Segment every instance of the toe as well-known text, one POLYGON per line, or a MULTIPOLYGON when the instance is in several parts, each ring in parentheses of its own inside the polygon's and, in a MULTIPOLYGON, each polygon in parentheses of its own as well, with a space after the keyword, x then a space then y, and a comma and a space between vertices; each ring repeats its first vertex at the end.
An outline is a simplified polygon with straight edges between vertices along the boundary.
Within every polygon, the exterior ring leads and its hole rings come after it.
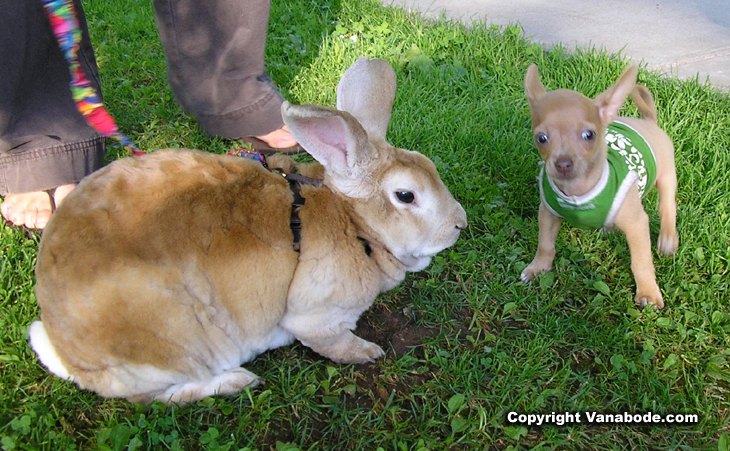
POLYGON ((40 210, 37 214, 35 221, 35 228, 44 229, 50 219, 52 212, 49 210, 40 210))
POLYGON ((13 195, 7 195, 0 206, 0 212, 5 220, 13 224, 17 225, 16 220, 17 211, 14 207, 15 203, 15 199, 13 195))
POLYGON ((49 195, 42 191, 37 192, 25 193, 7 195, 3 203, 2 214, 5 219, 15 225, 20 226, 24 226, 31 229, 42 228, 46 225, 51 215, 51 205, 49 195))
POLYGON ((36 228, 37 210, 33 209, 26 209, 24 213, 23 218, 22 224, 26 227, 31 229, 36 228))

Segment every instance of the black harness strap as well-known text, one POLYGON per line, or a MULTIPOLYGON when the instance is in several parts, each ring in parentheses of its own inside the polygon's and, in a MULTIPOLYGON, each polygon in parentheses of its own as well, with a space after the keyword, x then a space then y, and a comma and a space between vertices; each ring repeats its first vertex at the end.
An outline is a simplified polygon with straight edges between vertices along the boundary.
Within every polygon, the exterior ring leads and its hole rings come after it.
MULTIPOLYGON (((288 182, 293 196, 293 200, 291 210, 290 223, 290 227, 293 234, 293 249, 299 253, 300 249, 302 222, 298 210, 305 205, 306 199, 301 195, 300 191, 301 185, 319 186, 322 184, 322 180, 307 177, 295 174, 283 174, 288 182)), ((361 237, 357 238, 362 244, 367 257, 371 255, 372 249, 368 241, 361 237)))
MULTIPOLYGON (((277 169, 272 170, 267 164, 265 156, 261 153, 242 149, 229 152, 228 154, 256 160, 260 162, 266 170, 279 173, 286 179, 288 183, 293 196, 290 218, 290 226, 293 236, 293 248, 296 252, 300 252, 302 222, 299 216, 299 209, 305 205, 306 199, 301 195, 300 191, 301 185, 320 186, 324 183, 322 180, 308 177, 297 174, 286 174, 277 169)), ((372 249, 368 241, 363 238, 357 237, 363 246, 367 256, 371 255, 372 249)))
POLYGON ((296 252, 300 252, 301 232, 302 224, 298 209, 305 205, 306 199, 301 196, 300 189, 302 184, 313 186, 320 186, 323 182, 320 180, 306 177, 294 174, 284 174, 284 176, 288 182, 293 196, 293 200, 291 208, 290 223, 290 228, 293 234, 293 247, 296 252))

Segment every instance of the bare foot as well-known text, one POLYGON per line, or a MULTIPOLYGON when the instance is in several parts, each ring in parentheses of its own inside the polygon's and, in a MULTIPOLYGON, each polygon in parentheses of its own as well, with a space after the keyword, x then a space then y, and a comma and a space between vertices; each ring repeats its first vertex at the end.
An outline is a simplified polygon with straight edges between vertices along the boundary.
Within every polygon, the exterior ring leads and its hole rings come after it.
POLYGON ((297 145, 297 142, 289 131, 286 125, 281 128, 273 131, 265 135, 255 137, 264 142, 272 148, 276 149, 289 148, 297 145))
MULTIPOLYGON (((13 194, 6 195, 0 206, 0 212, 5 220, 17 226, 24 226, 31 229, 43 229, 46 225, 51 216, 52 212, 51 201, 49 195, 43 191, 13 194)), ((62 185, 58 187, 53 194, 56 206, 58 206, 63 200, 76 186, 75 184, 62 185)))

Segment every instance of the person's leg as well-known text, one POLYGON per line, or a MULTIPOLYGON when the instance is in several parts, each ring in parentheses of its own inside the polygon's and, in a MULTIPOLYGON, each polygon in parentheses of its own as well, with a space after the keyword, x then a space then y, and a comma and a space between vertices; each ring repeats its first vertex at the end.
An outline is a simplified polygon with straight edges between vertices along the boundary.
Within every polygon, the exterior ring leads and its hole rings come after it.
MULTIPOLYGON (((78 111, 68 85, 70 78, 68 66, 58 46, 40 2, 11 2, 7 8, 0 9, 0 82, 0 194, 5 195, 0 210, 3 217, 14 224, 42 228, 50 217, 52 206, 51 199, 45 191, 56 189, 50 193, 57 205, 79 180, 102 165, 104 154, 104 139, 93 130, 78 111)), ((75 0, 83 35, 79 57, 86 75, 99 90, 98 73, 80 1, 75 0)))
POLYGON ((297 144, 283 125, 280 109, 283 99, 264 70, 264 55, 270 7, 269 0, 153 0, 160 38, 165 50, 169 83, 177 99, 186 111, 195 117, 203 129, 209 134, 228 138, 257 137, 273 147, 287 147, 297 144))

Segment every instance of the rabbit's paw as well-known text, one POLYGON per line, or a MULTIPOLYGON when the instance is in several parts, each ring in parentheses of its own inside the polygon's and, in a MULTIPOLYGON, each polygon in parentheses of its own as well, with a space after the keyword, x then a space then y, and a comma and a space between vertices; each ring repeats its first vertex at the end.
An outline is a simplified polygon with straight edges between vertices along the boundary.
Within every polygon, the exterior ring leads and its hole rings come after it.
POLYGON ((385 353, 381 347, 373 343, 356 336, 351 331, 347 330, 335 337, 331 337, 325 340, 318 340, 314 342, 311 340, 301 342, 311 348, 316 352, 338 363, 369 363, 379 358, 383 357, 385 353))
POLYGON ((370 363, 384 356, 385 354, 384 350, 378 345, 355 336, 358 340, 356 345, 347 350, 346 355, 339 361, 345 363, 370 363))
POLYGON ((260 382, 260 378, 253 373, 243 368, 239 367, 228 370, 221 373, 208 379, 191 381, 183 384, 178 384, 171 387, 162 394, 154 398, 165 403, 184 404, 219 394, 226 395, 230 395, 235 394, 247 387, 254 387, 260 382))

